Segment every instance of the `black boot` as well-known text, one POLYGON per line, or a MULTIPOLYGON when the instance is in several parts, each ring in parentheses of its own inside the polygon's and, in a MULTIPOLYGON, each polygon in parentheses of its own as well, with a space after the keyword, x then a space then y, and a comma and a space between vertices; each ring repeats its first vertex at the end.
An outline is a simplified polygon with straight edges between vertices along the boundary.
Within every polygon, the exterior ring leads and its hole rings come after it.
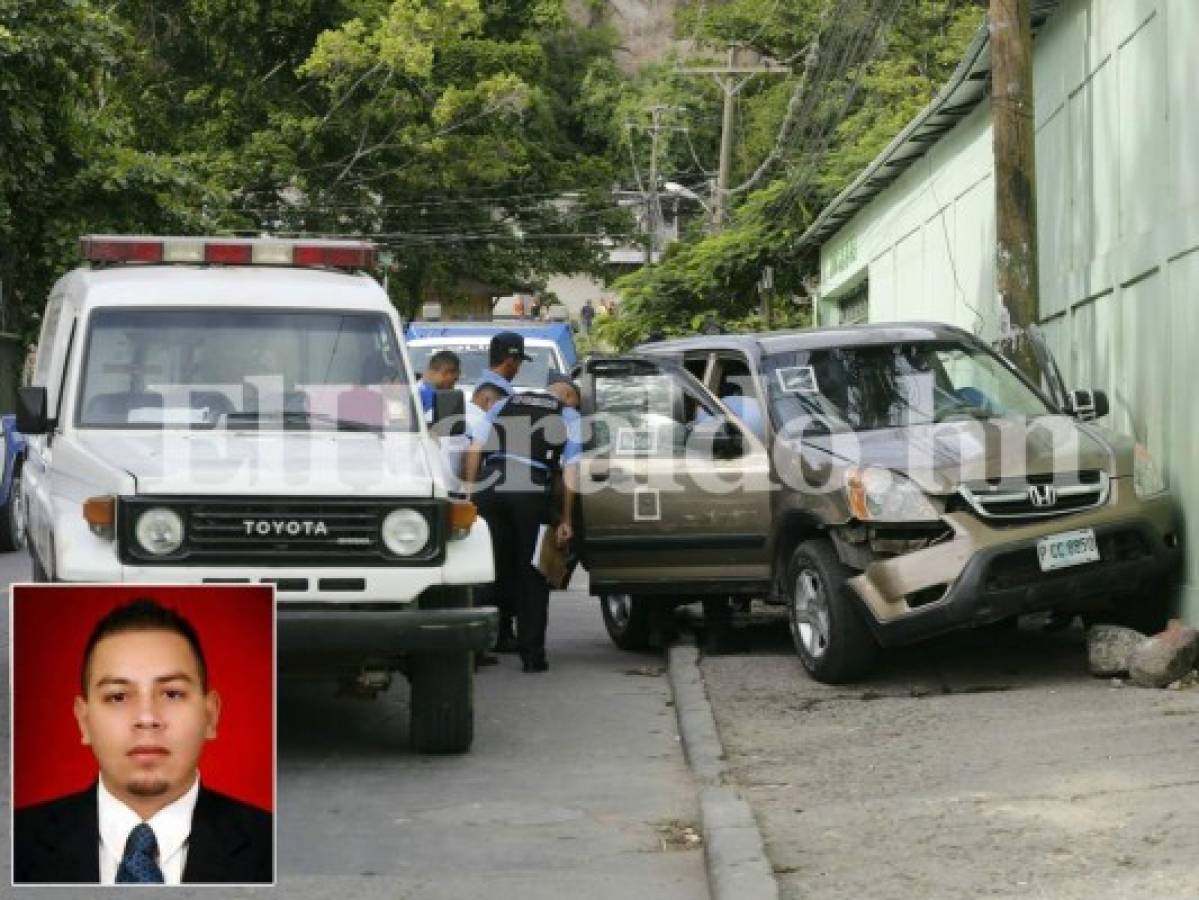
POLYGON ((522 653, 522 670, 526 673, 536 673, 548 671, 548 661, 544 651, 529 653, 522 653))
POLYGON ((517 653, 518 647, 514 631, 513 622, 511 618, 502 618, 500 622, 498 634, 494 650, 498 653, 517 653))

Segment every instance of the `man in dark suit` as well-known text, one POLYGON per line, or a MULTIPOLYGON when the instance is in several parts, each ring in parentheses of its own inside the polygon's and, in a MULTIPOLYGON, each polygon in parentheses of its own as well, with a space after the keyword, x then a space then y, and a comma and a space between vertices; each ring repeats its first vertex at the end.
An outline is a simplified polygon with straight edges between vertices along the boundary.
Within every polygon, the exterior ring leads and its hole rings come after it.
POLYGON ((14 883, 270 883, 273 879, 273 831, 272 814, 199 785, 198 763, 204 743, 216 737, 221 698, 209 688, 207 669, 198 636, 188 620, 152 600, 142 598, 111 611, 94 628, 84 653, 80 693, 74 708, 83 743, 91 747, 99 767, 98 781, 85 791, 14 811, 14 883))

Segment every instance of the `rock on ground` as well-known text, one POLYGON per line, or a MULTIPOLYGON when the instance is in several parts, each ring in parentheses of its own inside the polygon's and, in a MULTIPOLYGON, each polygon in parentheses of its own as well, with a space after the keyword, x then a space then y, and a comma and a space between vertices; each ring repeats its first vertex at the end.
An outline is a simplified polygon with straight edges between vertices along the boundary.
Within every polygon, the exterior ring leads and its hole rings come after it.
POLYGON ((1130 659, 1129 672, 1132 681, 1139 686, 1162 688, 1186 676, 1194 666, 1199 648, 1199 632, 1173 619, 1165 631, 1146 640, 1136 647, 1130 659))
POLYGON ((1097 677, 1110 677, 1128 673, 1132 654, 1141 643, 1147 640, 1146 636, 1135 630, 1117 625, 1099 624, 1090 628, 1087 633, 1088 662, 1091 674, 1097 677))

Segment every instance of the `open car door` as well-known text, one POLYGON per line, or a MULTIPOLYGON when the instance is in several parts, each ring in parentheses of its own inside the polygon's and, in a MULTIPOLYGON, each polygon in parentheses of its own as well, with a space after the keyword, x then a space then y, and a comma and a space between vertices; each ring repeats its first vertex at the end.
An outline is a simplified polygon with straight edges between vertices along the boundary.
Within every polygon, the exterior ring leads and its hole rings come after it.
POLYGON ((655 357, 631 355, 588 358, 580 371, 585 451, 579 468, 583 558, 595 594, 648 595, 685 599, 701 594, 742 594, 764 592, 769 584, 768 536, 770 525, 770 462, 765 446, 692 376, 674 361, 655 357))

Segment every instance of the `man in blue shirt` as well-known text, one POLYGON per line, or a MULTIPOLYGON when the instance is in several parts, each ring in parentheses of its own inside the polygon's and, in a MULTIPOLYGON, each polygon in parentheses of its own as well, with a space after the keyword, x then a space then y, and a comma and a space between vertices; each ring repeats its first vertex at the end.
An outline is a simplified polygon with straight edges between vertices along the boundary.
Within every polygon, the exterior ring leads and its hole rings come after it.
POLYGON ((432 355, 417 384, 423 412, 427 420, 433 411, 435 394, 439 390, 450 390, 454 388, 460 375, 460 359, 453 351, 441 350, 432 355))

